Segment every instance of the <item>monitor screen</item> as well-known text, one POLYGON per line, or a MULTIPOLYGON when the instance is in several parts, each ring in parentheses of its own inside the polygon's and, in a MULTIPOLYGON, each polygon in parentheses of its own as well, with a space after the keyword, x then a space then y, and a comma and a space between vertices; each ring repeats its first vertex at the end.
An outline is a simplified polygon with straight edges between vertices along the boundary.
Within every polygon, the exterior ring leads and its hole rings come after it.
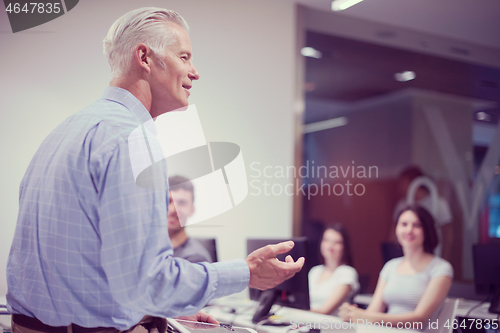
POLYGON ((475 289, 477 294, 492 295, 496 290, 500 289, 500 244, 475 244, 473 247, 474 279, 475 283, 475 289))
POLYGON ((489 201, 489 237, 494 238, 500 238, 500 177, 498 177, 496 183, 498 183, 498 192, 490 196, 489 201))
MULTIPOLYGON (((309 299, 308 276, 308 271, 304 268, 296 274, 290 279, 285 281, 271 290, 263 292, 256 289, 250 288, 250 298, 260 302, 263 307, 270 307, 273 303, 300 309, 309 310, 309 299), (267 306, 264 306, 263 302, 267 302, 267 306)), ((284 261, 287 255, 291 255, 294 261, 301 257, 307 258, 307 237, 300 237, 298 238, 292 238, 295 244, 294 248, 289 252, 276 256, 279 260, 284 261)), ((266 246, 266 245, 279 243, 291 239, 264 239, 247 239, 247 250, 248 254, 259 248, 266 246)), ((259 320, 257 312, 254 321, 259 320)))

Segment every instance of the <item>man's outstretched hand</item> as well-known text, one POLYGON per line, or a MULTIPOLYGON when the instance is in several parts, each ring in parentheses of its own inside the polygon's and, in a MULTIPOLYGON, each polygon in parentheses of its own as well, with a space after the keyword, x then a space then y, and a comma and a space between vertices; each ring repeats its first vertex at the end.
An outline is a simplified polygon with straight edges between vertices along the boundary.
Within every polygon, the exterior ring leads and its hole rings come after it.
POLYGON ((302 257, 295 262, 290 255, 285 258, 285 262, 279 261, 276 257, 276 255, 288 252, 294 247, 293 241, 288 241, 277 244, 269 245, 253 251, 245 260, 250 268, 250 278, 249 287, 264 290, 272 288, 295 275, 303 266, 305 259, 302 257))

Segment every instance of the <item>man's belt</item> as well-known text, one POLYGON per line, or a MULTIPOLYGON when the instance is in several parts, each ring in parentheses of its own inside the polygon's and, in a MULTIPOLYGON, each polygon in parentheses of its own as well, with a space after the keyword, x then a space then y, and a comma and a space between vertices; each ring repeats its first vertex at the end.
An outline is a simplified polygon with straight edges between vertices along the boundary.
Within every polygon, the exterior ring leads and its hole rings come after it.
MULTIPOLYGON (((68 333, 68 326, 62 326, 56 327, 44 324, 38 319, 27 316, 20 314, 12 314, 12 319, 15 324, 33 330, 49 333, 68 333)), ((88 333, 97 332, 111 329, 104 327, 86 328, 72 323, 72 333, 88 333)), ((119 331, 115 329, 117 332, 119 331)))

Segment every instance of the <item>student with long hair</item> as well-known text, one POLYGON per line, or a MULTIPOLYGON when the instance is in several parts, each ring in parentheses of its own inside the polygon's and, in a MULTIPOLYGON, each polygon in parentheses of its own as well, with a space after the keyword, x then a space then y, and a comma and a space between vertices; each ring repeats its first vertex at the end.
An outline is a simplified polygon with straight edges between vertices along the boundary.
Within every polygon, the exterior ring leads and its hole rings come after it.
POLYGON ((425 208, 418 206, 406 206, 399 215, 396 228, 396 236, 405 256, 388 261, 382 269, 372 301, 366 310, 360 309, 345 302, 339 309, 339 316, 347 321, 381 322, 390 323, 395 327, 401 323, 417 323, 414 328, 419 330, 418 323, 422 323, 421 329, 426 329, 428 322, 435 322, 452 283, 453 275, 453 269, 449 262, 432 254, 438 243, 438 239, 433 218, 425 208))
POLYGON ((352 266, 349 238, 345 228, 339 222, 325 229, 320 246, 320 251, 324 264, 313 267, 309 273, 309 287, 311 311, 326 314, 335 314, 339 306, 346 301, 350 301, 353 296, 359 289, 358 276, 357 272, 352 266))

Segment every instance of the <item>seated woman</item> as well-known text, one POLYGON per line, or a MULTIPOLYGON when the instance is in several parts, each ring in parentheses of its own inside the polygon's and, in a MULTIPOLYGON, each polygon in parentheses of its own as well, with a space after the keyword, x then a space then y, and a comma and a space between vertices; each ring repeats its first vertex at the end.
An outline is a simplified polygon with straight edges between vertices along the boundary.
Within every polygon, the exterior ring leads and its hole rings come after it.
MULTIPOLYGON (((453 275, 453 269, 449 262, 434 255, 433 252, 438 243, 438 239, 433 218, 428 211, 419 206, 408 206, 403 209, 398 218, 396 228, 396 236, 405 256, 388 261, 382 269, 372 301, 366 310, 360 309, 353 305, 344 303, 339 310, 339 316, 347 321, 381 322, 392 323, 393 327, 397 327, 398 323, 422 323, 422 329, 427 329, 428 322, 435 322, 452 283, 453 275)), ((421 328, 417 326, 411 326, 415 329, 421 328)))
POLYGON ((350 301, 359 288, 358 275, 355 269, 350 266, 352 262, 348 236, 344 227, 339 223, 327 228, 324 232, 320 247, 320 252, 324 261, 324 265, 319 265, 312 268, 309 273, 309 288, 311 311, 326 314, 335 314, 337 309, 343 302, 350 301))

